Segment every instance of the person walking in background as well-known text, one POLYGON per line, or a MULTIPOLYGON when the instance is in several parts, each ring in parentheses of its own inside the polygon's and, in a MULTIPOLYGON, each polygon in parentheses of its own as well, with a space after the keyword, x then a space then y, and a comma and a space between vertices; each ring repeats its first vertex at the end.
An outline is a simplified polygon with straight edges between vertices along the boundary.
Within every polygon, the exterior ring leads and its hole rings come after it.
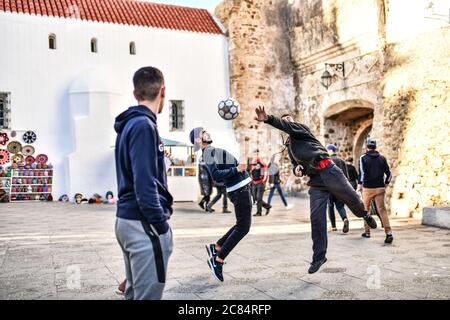
POLYGON ((172 213, 173 198, 168 190, 163 145, 157 129, 157 115, 161 113, 164 105, 165 89, 163 74, 158 69, 151 67, 146 67, 138 70, 133 77, 134 94, 139 106, 130 107, 116 118, 114 128, 117 133, 115 148, 115 158, 119 200, 117 206, 115 230, 116 237, 123 253, 126 274, 125 299, 130 300, 161 299, 165 285, 168 261, 173 249, 173 241, 171 228, 167 221, 172 213))
POLYGON ((213 181, 206 165, 202 157, 199 160, 198 170, 199 170, 198 178, 201 191, 201 195, 203 196, 200 202, 199 203, 200 208, 201 208, 206 211, 211 213, 214 212, 214 209, 207 210, 209 201, 210 201, 210 197, 212 192, 212 187, 213 181))
MULTIPOLYGON (((363 202, 366 209, 369 210, 372 201, 374 201, 384 228, 386 234, 385 243, 390 244, 393 242, 392 228, 391 230, 389 219, 385 205, 385 189, 392 179, 392 175, 388 164, 386 158, 379 153, 376 149, 376 140, 368 139, 366 143, 366 152, 360 159, 359 166, 360 174, 359 185, 358 189, 362 191, 363 202)), ((365 232, 361 235, 366 238, 370 238, 370 227, 365 224, 365 232)))
POLYGON ((268 167, 269 177, 269 181, 270 189, 267 203, 270 205, 274 194, 275 190, 277 190, 284 205, 286 210, 291 210, 289 209, 293 208, 293 204, 288 204, 283 191, 282 189, 279 170, 279 167, 276 161, 274 156, 268 167))
POLYGON ((272 206, 263 200, 267 178, 267 171, 268 173, 267 165, 259 158, 256 159, 256 164, 252 166, 251 170, 251 174, 252 182, 254 186, 255 190, 255 195, 257 207, 257 211, 253 216, 261 216, 263 206, 266 210, 266 215, 268 214, 272 206))
POLYGON ((355 190, 357 190, 358 182, 358 173, 354 165, 353 164, 353 157, 349 157, 346 159, 347 171, 348 175, 348 179, 350 183, 355 190))
MULTIPOLYGON (((332 231, 337 231, 336 224, 336 219, 334 209, 335 206, 341 218, 344 223, 343 228, 343 233, 348 233, 349 229, 349 221, 346 214, 345 207, 344 209, 345 204, 341 201, 336 198, 333 194, 330 194, 328 205, 329 217, 332 227, 332 231)), ((326 148, 330 156, 332 161, 341 169, 347 179, 348 179, 347 165, 346 165, 345 161, 338 157, 336 153, 337 149, 336 145, 332 144, 328 144, 326 148)))
POLYGON ((228 210, 228 198, 227 200, 228 195, 227 193, 225 184, 223 182, 219 182, 213 181, 213 185, 214 185, 217 191, 217 193, 215 197, 210 201, 206 207, 206 211, 209 212, 213 212, 212 206, 223 197, 223 202, 222 213, 230 213, 232 212, 228 210))

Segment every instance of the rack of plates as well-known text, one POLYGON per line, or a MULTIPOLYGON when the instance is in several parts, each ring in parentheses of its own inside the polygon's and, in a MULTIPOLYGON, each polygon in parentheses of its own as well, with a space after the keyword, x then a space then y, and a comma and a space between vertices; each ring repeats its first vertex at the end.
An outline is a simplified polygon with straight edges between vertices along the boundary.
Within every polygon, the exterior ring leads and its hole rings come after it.
POLYGON ((53 169, 32 169, 21 168, 17 169, 12 169, 11 172, 10 189, 9 193, 11 202, 36 201, 48 201, 51 197, 53 186, 53 169))

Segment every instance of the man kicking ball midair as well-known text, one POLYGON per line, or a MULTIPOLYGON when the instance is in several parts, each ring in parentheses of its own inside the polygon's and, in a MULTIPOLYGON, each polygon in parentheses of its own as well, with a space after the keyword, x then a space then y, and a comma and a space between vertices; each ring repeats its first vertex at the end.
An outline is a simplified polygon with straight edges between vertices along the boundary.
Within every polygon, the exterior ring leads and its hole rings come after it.
POLYGON ((202 157, 214 181, 225 183, 227 193, 235 208, 236 224, 215 244, 205 245, 209 255, 208 264, 215 278, 220 281, 224 281, 222 270, 225 258, 250 230, 251 220, 252 201, 250 188, 249 184, 251 180, 246 170, 247 164, 239 164, 237 160, 229 153, 225 150, 213 147, 211 137, 202 127, 193 129, 190 133, 190 140, 193 145, 195 151, 202 149, 202 157))
POLYGON ((301 176, 306 175, 310 177, 308 184, 310 187, 309 193, 310 197, 310 207, 313 247, 313 260, 308 272, 313 273, 317 272, 321 266, 327 261, 326 257, 327 241, 327 221, 326 214, 328 201, 330 194, 340 201, 344 202, 355 215, 364 219, 371 228, 376 228, 377 226, 375 221, 365 209, 363 204, 360 198, 350 184, 341 169, 334 164, 325 148, 315 137, 306 125, 294 122, 293 117, 287 114, 280 118, 266 114, 264 107, 259 107, 255 109, 256 115, 255 120, 266 123, 288 134, 289 138, 287 143, 288 147, 289 155, 294 166, 293 171, 296 176, 301 176))

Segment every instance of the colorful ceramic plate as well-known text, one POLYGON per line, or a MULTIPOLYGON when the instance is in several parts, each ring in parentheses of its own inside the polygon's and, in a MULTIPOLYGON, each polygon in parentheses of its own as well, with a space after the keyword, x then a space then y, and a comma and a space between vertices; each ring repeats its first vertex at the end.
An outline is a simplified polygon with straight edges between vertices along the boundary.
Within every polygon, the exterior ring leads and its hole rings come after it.
POLYGON ((14 131, 11 131, 10 135, 13 139, 14 138, 17 136, 17 132, 13 130, 14 131))
POLYGON ((45 164, 48 160, 48 156, 44 154, 41 154, 37 155, 35 159, 38 164, 45 164))
POLYGON ((24 142, 28 143, 26 144, 31 144, 35 142, 37 137, 35 132, 31 131, 28 131, 24 133, 23 138, 24 142))
POLYGON ((15 163, 20 164, 24 162, 24 158, 23 155, 19 154, 16 154, 11 157, 12 162, 15 163))
POLYGON ((15 154, 21 152, 22 148, 22 145, 17 141, 11 141, 7 146, 8 151, 11 153, 15 154))
POLYGON ((25 156, 29 156, 33 155, 35 151, 34 147, 30 145, 27 145, 22 148, 22 154, 25 156))
POLYGON ((7 133, 4 133, 0 132, 0 145, 6 145, 9 140, 7 133))
POLYGON ((10 154, 7 150, 1 149, 0 150, 0 165, 4 165, 10 162, 10 154))
POLYGON ((35 163, 35 158, 32 156, 30 155, 25 158, 25 163, 28 165, 33 165, 31 164, 35 163))

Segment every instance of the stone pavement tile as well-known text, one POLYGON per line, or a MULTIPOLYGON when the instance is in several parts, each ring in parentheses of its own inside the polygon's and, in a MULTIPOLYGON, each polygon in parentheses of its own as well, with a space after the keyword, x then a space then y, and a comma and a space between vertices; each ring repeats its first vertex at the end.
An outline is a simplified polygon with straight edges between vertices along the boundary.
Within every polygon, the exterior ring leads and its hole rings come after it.
POLYGON ((201 300, 201 299, 197 294, 186 292, 164 292, 163 295, 162 299, 165 300, 201 300))
POLYGON ((225 283, 224 285, 218 286, 214 288, 210 288, 204 291, 195 291, 196 295, 197 295, 202 299, 214 300, 219 299, 227 300, 231 299, 246 300, 267 299, 271 299, 267 295, 250 286, 246 285, 230 285, 225 283))
POLYGON ((263 292, 269 296, 274 299, 296 299, 300 300, 309 299, 316 299, 321 297, 326 291, 326 290, 315 285, 298 279, 281 279, 277 278, 275 279, 262 279, 252 284, 252 288, 253 287, 263 292))

